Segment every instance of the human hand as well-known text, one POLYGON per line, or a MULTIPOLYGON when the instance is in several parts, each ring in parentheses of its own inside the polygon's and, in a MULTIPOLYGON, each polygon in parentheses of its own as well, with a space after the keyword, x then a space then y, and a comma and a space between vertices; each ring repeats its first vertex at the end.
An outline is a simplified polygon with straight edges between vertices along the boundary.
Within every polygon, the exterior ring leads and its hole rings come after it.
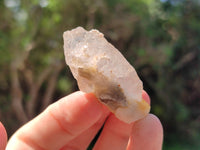
POLYGON ((6 146, 7 140, 7 136, 6 131, 4 127, 0 121, 0 150, 4 150, 6 146))
MULTIPOLYGON (((65 97, 51 105, 43 112, 31 121, 26 124, 22 127, 12 136, 7 145, 6 150, 53 150, 81 150, 86 149, 97 133, 104 124, 103 129, 93 149, 96 150, 161 150, 163 137, 163 133, 162 126, 158 118, 154 115, 150 114, 144 118, 134 123, 127 124, 117 119, 114 115, 110 113, 106 107, 99 102, 93 94, 88 94, 81 92, 77 92, 65 97)), ((150 101, 147 94, 144 91, 143 97, 146 101, 150 101)))

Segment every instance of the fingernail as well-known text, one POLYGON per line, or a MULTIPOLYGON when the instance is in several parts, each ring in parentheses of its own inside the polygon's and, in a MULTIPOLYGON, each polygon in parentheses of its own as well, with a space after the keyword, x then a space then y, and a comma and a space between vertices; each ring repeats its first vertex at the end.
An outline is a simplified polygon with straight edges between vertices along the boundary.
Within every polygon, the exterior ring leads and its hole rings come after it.
POLYGON ((142 95, 142 99, 144 99, 150 106, 151 102, 151 101, 149 96, 146 91, 143 90, 142 95))

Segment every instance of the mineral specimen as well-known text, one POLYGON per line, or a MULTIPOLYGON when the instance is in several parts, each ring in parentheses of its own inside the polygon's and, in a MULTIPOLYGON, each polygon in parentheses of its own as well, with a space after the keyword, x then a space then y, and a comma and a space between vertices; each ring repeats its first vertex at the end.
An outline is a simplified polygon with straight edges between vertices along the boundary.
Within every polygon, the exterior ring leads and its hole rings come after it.
POLYGON ((64 32, 63 36, 64 40, 64 50, 65 58, 66 62, 69 66, 73 75, 77 81, 80 90, 89 93, 94 93, 101 103, 105 104, 116 116, 116 117, 125 122, 130 123, 137 120, 142 118, 149 113, 150 107, 142 98, 142 94, 143 86, 141 81, 137 75, 135 70, 126 60, 120 52, 105 39, 103 34, 96 30, 87 31, 81 27, 78 27, 72 30, 64 32))

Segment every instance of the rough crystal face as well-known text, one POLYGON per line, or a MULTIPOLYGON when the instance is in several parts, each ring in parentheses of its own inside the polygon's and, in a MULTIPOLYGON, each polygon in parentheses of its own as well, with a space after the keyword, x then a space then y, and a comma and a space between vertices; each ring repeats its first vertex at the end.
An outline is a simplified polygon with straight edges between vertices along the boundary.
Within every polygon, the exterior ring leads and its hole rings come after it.
POLYGON ((127 61, 119 51, 113 46, 104 38, 103 34, 96 30, 87 31, 81 27, 78 27, 72 30, 64 32, 63 36, 64 40, 64 49, 65 59, 71 70, 73 75, 77 81, 80 90, 89 93, 94 93, 101 103, 105 104, 116 116, 116 117, 125 122, 129 123, 137 120, 142 118, 149 113, 150 107, 142 98, 142 94, 143 86, 141 81, 137 75, 135 70, 127 61))

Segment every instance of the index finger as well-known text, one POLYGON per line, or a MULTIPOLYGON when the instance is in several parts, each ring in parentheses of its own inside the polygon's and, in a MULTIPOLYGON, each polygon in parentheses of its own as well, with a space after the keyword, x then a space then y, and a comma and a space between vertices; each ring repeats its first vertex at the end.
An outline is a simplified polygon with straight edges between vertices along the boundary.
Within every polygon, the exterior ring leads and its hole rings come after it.
POLYGON ((99 120, 105 109, 103 109, 102 104, 99 103, 96 97, 92 94, 88 94, 81 92, 76 92, 58 101, 50 106, 42 113, 37 117, 24 126, 19 130, 16 133, 11 139, 8 144, 7 149, 21 149, 19 150, 28 149, 45 149, 52 150, 59 149, 63 146, 69 141, 74 138, 87 129, 92 126, 95 122, 99 120))

